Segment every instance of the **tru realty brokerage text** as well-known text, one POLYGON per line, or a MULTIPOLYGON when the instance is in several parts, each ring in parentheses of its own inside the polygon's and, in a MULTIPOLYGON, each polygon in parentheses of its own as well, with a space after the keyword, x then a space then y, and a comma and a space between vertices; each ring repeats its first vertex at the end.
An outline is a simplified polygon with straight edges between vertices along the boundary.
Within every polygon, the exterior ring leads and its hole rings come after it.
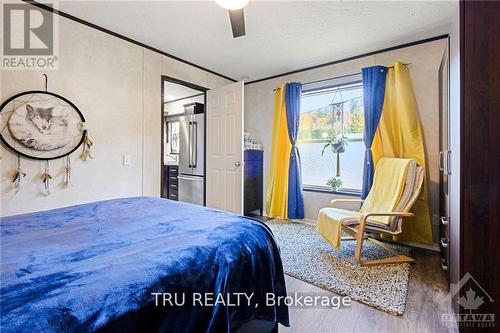
POLYGON ((338 309, 351 307, 351 299, 347 296, 340 296, 328 294, 302 293, 295 292, 284 295, 277 295, 273 293, 266 293, 263 295, 259 295, 258 300, 254 293, 242 293, 238 292, 232 293, 211 293, 213 292, 201 293, 194 292, 192 293, 164 293, 154 292, 150 294, 154 297, 155 302, 155 306, 173 307, 180 306, 192 306, 209 307, 218 306, 237 307, 242 306, 259 308, 259 303, 264 306, 277 306, 284 305, 292 307, 315 307, 338 309))

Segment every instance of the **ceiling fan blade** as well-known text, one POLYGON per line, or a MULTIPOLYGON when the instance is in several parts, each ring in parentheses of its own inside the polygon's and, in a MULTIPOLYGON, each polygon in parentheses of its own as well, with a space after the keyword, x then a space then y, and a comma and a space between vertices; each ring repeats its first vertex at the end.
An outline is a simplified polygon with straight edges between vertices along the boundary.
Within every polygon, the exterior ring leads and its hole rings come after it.
POLYGON ((236 10, 228 10, 232 29, 234 39, 235 38, 243 36, 246 34, 245 29, 244 9, 238 9, 236 10))

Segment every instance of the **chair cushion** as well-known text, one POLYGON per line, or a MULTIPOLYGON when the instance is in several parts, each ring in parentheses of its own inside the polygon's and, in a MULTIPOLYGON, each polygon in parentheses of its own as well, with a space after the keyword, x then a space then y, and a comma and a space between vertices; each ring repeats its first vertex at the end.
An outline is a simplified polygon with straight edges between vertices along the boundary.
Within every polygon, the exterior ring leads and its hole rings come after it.
MULTIPOLYGON (((413 193, 415 185, 418 167, 415 161, 411 161, 408 167, 408 169, 404 187, 401 197, 394 211, 397 212, 402 212, 407 205, 413 193)), ((397 224, 399 217, 391 217, 390 224, 386 225, 369 218, 366 225, 371 229, 377 229, 381 231, 393 231, 397 228, 397 224)), ((359 217, 357 218, 346 218, 341 222, 345 225, 353 226, 359 224, 359 217)))
POLYGON ((324 208, 319 211, 316 227, 316 229, 321 236, 332 246, 337 249, 340 247, 342 231, 342 223, 346 218, 350 218, 359 219, 360 214, 359 212, 340 209, 334 208, 324 208))
MULTIPOLYGON (((400 199, 395 209, 395 212, 402 212, 407 205, 413 193, 416 179, 417 169, 417 164, 413 159, 408 166, 407 175, 403 191, 400 199)), ((390 225, 391 230, 396 230, 397 224, 399 217, 392 217, 390 225)))
MULTIPOLYGON (((320 211, 329 218, 333 220, 340 221, 344 225, 353 226, 358 224, 361 217, 362 213, 359 212, 336 208, 324 208, 320 211)), ((366 225, 371 228, 375 228, 380 229, 383 231, 387 230, 391 231, 390 227, 374 220, 369 218, 366 225)))
POLYGON ((356 211, 345 210, 345 209, 326 207, 328 208, 324 208, 320 211, 329 218, 335 220, 339 221, 343 223, 344 221, 352 219, 357 220, 361 217, 361 213, 356 211))
MULTIPOLYGON (((383 157, 379 160, 376 167, 374 175, 373 184, 369 193, 361 207, 360 212, 377 213, 394 212, 403 194, 410 164, 415 163, 411 159, 383 157)), ((383 215, 381 216, 373 216, 373 219, 378 221, 383 224, 390 226, 392 217, 383 215)))
MULTIPOLYGON (((404 210, 412 196, 417 179, 416 175, 419 168, 414 160, 411 160, 408 165, 404 186, 404 187, 399 200, 394 210, 396 212, 400 212, 404 210)), ((329 220, 338 221, 344 225, 349 226, 357 226, 362 215, 362 212, 353 211, 337 208, 324 208, 320 210, 320 215, 326 216, 329 220)), ((368 218, 366 225, 368 231, 376 232, 393 231, 397 228, 397 224, 399 217, 391 217, 389 225, 382 223, 374 219, 368 218)))
MULTIPOLYGON (((372 219, 368 218, 366 225, 370 230, 377 229, 381 231, 391 231, 393 230, 389 226, 372 219)), ((343 220, 342 224, 348 226, 355 226, 359 224, 359 218, 355 219, 356 218, 347 218, 343 220)))

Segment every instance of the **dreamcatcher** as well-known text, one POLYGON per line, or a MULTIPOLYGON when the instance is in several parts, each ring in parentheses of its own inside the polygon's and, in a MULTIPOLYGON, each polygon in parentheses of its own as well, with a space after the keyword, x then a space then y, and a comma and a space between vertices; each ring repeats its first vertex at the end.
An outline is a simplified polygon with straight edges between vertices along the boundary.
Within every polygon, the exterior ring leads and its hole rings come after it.
POLYGON ((83 147, 80 158, 85 161, 92 158, 90 151, 93 142, 89 138, 84 116, 73 103, 61 96, 47 91, 47 75, 43 74, 45 78, 45 91, 26 91, 7 99, 0 107, 0 138, 4 145, 17 155, 17 169, 12 180, 15 190, 19 191, 22 180, 26 175, 21 166, 22 157, 32 159, 44 161, 44 170, 41 177, 44 192, 50 195, 50 183, 52 179, 50 172, 50 160, 53 160, 66 157, 64 169, 64 187, 69 186, 71 177, 70 155, 81 146, 83 147))

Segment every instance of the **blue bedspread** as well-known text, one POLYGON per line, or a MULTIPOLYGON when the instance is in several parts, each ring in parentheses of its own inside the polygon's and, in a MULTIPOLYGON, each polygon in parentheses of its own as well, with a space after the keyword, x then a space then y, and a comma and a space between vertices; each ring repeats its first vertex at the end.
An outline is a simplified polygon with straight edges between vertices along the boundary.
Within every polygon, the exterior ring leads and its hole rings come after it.
POLYGON ((229 332, 251 319, 278 321, 288 327, 288 309, 284 306, 265 306, 265 292, 283 296, 286 292, 281 260, 272 234, 262 222, 204 207, 162 199, 141 197, 111 200, 47 211, 2 218, 1 224, 1 332, 89 332, 94 331, 139 332, 229 332), (237 293, 254 293, 251 307, 246 302, 240 307, 219 305, 206 307, 191 303, 191 293, 220 293, 233 296, 237 293), (151 293, 186 293, 186 300, 183 306, 156 305, 156 297, 151 293))

